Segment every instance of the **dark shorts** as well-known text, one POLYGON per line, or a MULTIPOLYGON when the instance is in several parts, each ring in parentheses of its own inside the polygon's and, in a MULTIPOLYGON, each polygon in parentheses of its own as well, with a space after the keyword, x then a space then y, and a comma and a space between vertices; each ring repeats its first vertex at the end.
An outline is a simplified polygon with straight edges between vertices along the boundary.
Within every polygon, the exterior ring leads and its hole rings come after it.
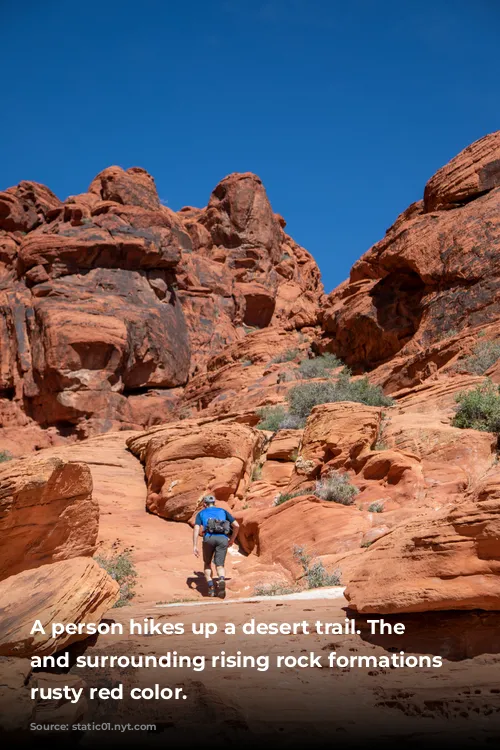
POLYGON ((215 534, 208 537, 204 538, 202 547, 203 551, 203 561, 206 569, 211 566, 212 560, 216 566, 223 566, 225 561, 228 547, 229 539, 226 535, 215 534))

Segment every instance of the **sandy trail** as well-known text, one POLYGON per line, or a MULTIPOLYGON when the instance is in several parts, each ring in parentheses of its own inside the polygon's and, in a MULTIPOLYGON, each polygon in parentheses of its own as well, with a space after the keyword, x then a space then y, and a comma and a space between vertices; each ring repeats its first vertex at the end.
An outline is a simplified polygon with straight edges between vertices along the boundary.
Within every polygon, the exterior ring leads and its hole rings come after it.
MULTIPOLYGON (((107 556, 129 549, 137 572, 134 603, 169 603, 177 601, 196 601, 205 596, 206 592, 201 560, 194 558, 192 551, 192 531, 188 524, 168 521, 146 511, 146 485, 142 463, 126 448, 126 440, 133 432, 114 432, 68 446, 40 451, 40 455, 57 455, 69 460, 86 462, 91 470, 93 481, 93 494, 99 503, 100 515, 97 555, 107 556)), ((280 566, 262 565, 255 556, 246 557, 233 547, 227 557, 226 574, 228 581, 228 597, 251 596, 257 583, 274 579, 282 573, 280 566)))

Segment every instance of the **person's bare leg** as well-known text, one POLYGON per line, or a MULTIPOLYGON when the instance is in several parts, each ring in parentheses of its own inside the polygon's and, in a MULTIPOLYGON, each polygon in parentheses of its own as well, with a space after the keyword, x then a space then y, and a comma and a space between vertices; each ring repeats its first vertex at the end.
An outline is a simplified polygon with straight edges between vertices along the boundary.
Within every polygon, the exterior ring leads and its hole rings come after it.
POLYGON ((204 573, 207 583, 213 582, 212 581, 212 571, 211 566, 210 568, 206 568, 204 569, 204 573))
POLYGON ((225 578, 225 570, 224 566, 216 566, 217 573, 219 577, 225 578))

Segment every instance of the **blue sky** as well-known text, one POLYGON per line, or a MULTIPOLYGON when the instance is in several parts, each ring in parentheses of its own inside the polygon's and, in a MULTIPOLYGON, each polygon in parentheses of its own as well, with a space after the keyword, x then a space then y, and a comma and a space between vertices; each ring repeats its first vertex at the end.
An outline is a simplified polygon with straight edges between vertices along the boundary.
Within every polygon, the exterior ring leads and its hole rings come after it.
POLYGON ((186 204, 204 206, 217 182, 232 171, 254 171, 262 178, 275 211, 285 216, 290 234, 317 258, 327 292, 346 277, 353 262, 380 237, 406 205, 421 197, 426 179, 470 142, 500 127, 499 58, 500 3, 495 0, 422 0, 418 3, 387 0, 197 0, 184 3, 171 0, 88 0, 82 3, 1 0, 2 115, 0 119, 0 190, 25 178, 45 183, 61 197, 84 191, 97 172, 110 165, 143 166, 154 175, 161 198, 175 211, 186 204))

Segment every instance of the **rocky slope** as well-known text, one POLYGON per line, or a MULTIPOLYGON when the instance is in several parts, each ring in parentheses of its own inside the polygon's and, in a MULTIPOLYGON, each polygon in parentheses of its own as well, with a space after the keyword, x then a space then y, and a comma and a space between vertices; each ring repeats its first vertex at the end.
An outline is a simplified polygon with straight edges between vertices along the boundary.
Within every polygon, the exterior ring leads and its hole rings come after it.
MULTIPOLYGON (((472 144, 429 180, 422 200, 412 205, 354 266, 349 279, 326 297, 315 261, 284 232, 285 220, 273 212, 260 179, 251 174, 232 174, 216 186, 205 209, 186 207, 176 214, 160 203, 152 177, 140 168, 103 170, 84 193, 61 202, 48 188, 27 181, 0 194, 0 448, 16 458, 0 464, 0 650, 8 676, 0 685, 0 701, 31 679, 21 656, 60 651, 68 642, 35 642, 26 631, 35 607, 68 620, 102 617, 119 596, 117 583, 92 559, 127 554, 136 573, 133 602, 144 614, 167 600, 201 600, 205 592, 200 566, 191 553, 191 527, 202 496, 208 490, 239 519, 239 548, 230 551, 228 590, 232 599, 252 595, 258 586, 291 589, 311 586, 310 565, 319 565, 346 588, 341 604, 360 614, 393 614, 448 634, 440 653, 448 659, 479 658, 486 672, 494 664, 481 654, 498 651, 485 624, 500 608, 500 519, 497 433, 453 426, 457 395, 488 382, 500 383, 498 286, 500 282, 500 132, 472 144), (340 376, 342 364, 330 357, 330 370, 306 370, 326 353, 340 358, 354 374, 346 394, 377 384, 393 398, 322 400, 294 424, 292 415, 275 429, 261 430, 262 408, 287 407, 297 385, 320 390, 340 376), (349 477, 351 503, 325 500, 316 489, 337 471, 349 477), (471 654, 461 640, 464 626, 477 647, 471 654)), ((378 672, 365 700, 400 709, 406 717, 430 710, 425 697, 409 698, 407 677, 393 686, 378 672)), ((206 680, 201 682, 200 704, 232 705, 229 695, 217 696, 206 680)), ((228 722, 264 710, 249 699, 244 707, 232 706, 228 722)), ((466 675, 447 664, 447 678, 466 681, 466 675)), ((478 711, 500 712, 494 697, 478 711)), ((459 700, 465 713, 478 707, 463 696, 459 700)), ((441 694, 438 701, 452 712, 452 699, 441 694)), ((299 700, 300 679, 291 690, 292 701, 299 700)), ((351 648, 366 648, 358 638, 351 648)))
POLYGON ((111 167, 96 177, 86 193, 60 201, 43 185, 25 182, 0 194, 0 335, 2 357, 0 371, 0 421, 15 452, 46 446, 68 436, 86 437, 113 429, 139 427, 164 422, 179 409, 179 398, 189 378, 227 345, 245 336, 245 327, 298 329, 317 323, 317 302, 322 291, 319 272, 314 260, 284 232, 285 221, 273 212, 261 182, 254 174, 237 174, 227 177, 215 189, 205 210, 186 208, 177 214, 161 205, 152 177, 142 170, 111 167))

